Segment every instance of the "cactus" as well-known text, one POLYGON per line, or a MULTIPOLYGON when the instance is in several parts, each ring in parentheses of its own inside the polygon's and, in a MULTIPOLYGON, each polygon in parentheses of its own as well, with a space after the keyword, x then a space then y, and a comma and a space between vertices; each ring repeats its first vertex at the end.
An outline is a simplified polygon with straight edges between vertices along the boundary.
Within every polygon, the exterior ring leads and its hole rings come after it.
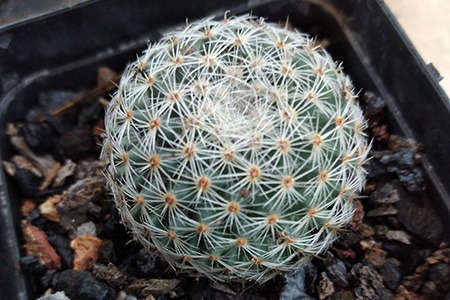
POLYGON ((309 258, 326 250, 353 217, 355 194, 365 185, 365 173, 362 166, 367 156, 369 146, 363 132, 366 125, 349 79, 326 51, 305 34, 249 16, 226 17, 222 20, 207 19, 193 23, 149 46, 137 60, 128 66, 106 112, 105 123, 106 132, 102 155, 109 164, 107 172, 108 182, 123 221, 137 239, 150 251, 156 251, 171 265, 189 274, 202 274, 216 280, 243 278, 262 282, 281 272, 289 271, 299 267, 309 258))

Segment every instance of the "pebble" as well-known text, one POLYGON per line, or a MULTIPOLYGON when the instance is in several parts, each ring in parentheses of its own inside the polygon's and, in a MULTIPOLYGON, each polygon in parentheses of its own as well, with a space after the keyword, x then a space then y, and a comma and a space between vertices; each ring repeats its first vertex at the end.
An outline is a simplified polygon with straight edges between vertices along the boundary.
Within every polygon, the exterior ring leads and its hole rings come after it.
POLYGON ((92 272, 95 277, 100 280, 104 281, 117 290, 123 289, 127 283, 127 279, 126 275, 119 270, 114 264, 110 263, 108 265, 96 264, 92 265, 92 272))
POLYGON ((135 296, 131 295, 126 292, 122 290, 122 291, 119 292, 117 298, 114 300, 138 300, 135 296))
POLYGON ((322 265, 323 265, 325 269, 329 279, 332 281, 333 285, 337 287, 344 288, 348 286, 349 284, 348 276, 346 267, 344 263, 340 260, 336 258, 330 253, 329 253, 328 257, 324 260, 322 265))
POLYGON ((435 282, 431 281, 426 281, 421 291, 421 294, 427 299, 438 299, 443 297, 439 297, 440 293, 439 294, 438 288, 435 282))
POLYGON ((58 144, 64 156, 69 159, 76 161, 86 156, 94 149, 95 145, 95 138, 90 127, 86 126, 82 126, 77 128, 76 128, 69 131, 60 136, 58 140, 58 144))
POLYGON ((42 216, 43 216, 49 220, 55 222, 59 222, 60 220, 60 216, 57 211, 57 205, 61 200, 61 195, 57 194, 56 194, 47 198, 44 202, 40 204, 39 209, 40 212, 42 216))
POLYGON ((45 267, 40 263, 36 255, 28 255, 20 258, 19 263, 21 272, 31 274, 41 274, 45 271, 45 267))
POLYGON ((43 178, 37 176, 36 174, 31 171, 27 169, 21 168, 17 168, 14 173, 14 180, 16 185, 20 187, 20 192, 24 197, 35 198, 40 190, 40 186, 43 178))
POLYGON ((99 257, 97 262, 99 263, 106 264, 110 262, 114 264, 116 264, 118 260, 115 251, 113 241, 109 240, 105 240, 103 246, 100 251, 99 257))
POLYGON ((46 121, 29 121, 31 122, 26 122, 20 131, 21 134, 25 139, 27 143, 34 152, 38 154, 47 153, 52 153, 55 148, 54 144, 57 138, 57 133, 51 125, 46 121))
POLYGON ((370 198, 373 203, 386 204, 391 204, 399 201, 400 200, 398 191, 397 193, 397 188, 398 184, 393 184, 395 183, 388 182, 376 188, 376 190, 370 194, 370 198))
POLYGON ((364 166, 364 168, 367 172, 367 179, 370 180, 375 180, 383 176, 387 173, 387 169, 386 168, 377 158, 374 157, 368 161, 364 166))
POLYGON ((448 264, 450 264, 450 248, 442 248, 432 253, 432 255, 426 258, 427 263, 430 264, 434 264, 438 262, 444 262, 448 264))
POLYGON ((71 241, 70 246, 75 252, 74 258, 73 269, 76 270, 85 270, 90 269, 91 265, 96 263, 100 254, 100 250, 104 241, 90 234, 85 234, 75 238, 75 239, 71 241))
POLYGON ((56 131, 59 135, 64 133, 72 128, 76 121, 75 114, 53 115, 52 116, 51 111, 58 108, 74 98, 77 94, 71 91, 59 90, 54 90, 52 91, 47 91, 38 95, 38 104, 28 109, 26 116, 26 121, 39 121, 44 115, 47 120, 56 131))
POLYGON ((395 295, 395 300, 425 300, 424 297, 420 296, 417 294, 407 289, 405 286, 401 285, 397 288, 395 295))
POLYGON ((403 278, 402 285, 407 289, 413 292, 418 293, 422 288, 424 284, 425 280, 425 276, 422 274, 414 273, 414 274, 406 276, 403 278))
POLYGON ((158 274, 159 268, 161 267, 157 260, 156 256, 154 255, 149 254, 143 247, 137 254, 136 259, 136 267, 138 275, 139 276, 145 278, 152 277, 158 274))
POLYGON ((319 272, 318 267, 316 264, 310 263, 308 265, 308 271, 305 277, 305 285, 304 289, 307 294, 314 294, 316 293, 316 289, 317 283, 319 276, 319 272))
POLYGON ((96 201, 100 196, 104 194, 105 190, 105 177, 90 177, 82 179, 78 181, 72 185, 62 194, 62 198, 57 207, 59 212, 63 213, 77 209, 79 209, 82 211, 87 211, 87 206, 89 202, 96 201))
POLYGON ((280 295, 279 300, 295 300, 300 299, 309 300, 313 300, 314 298, 308 295, 305 290, 305 281, 307 275, 312 267, 312 263, 308 262, 303 266, 299 268, 295 271, 284 274, 285 282, 286 282, 280 295))
POLYGON ((398 211, 398 220, 405 226, 407 230, 415 234, 434 245, 439 246, 444 231, 440 216, 433 206, 434 201, 424 194, 416 194, 414 197, 405 191, 400 187, 398 190, 400 194, 400 200, 395 204, 398 211))
POLYGON ((97 280, 89 272, 69 269, 55 274, 52 279, 51 285, 54 290, 59 291, 64 291, 71 300, 109 300, 117 298, 114 290, 103 282, 97 280))
POLYGON ((81 236, 85 234, 89 234, 93 236, 97 236, 97 229, 95 223, 91 221, 87 222, 86 222, 79 225, 76 230, 76 234, 77 236, 81 236))
POLYGON ((375 217, 391 215, 395 215, 398 213, 398 209, 394 206, 392 204, 389 204, 385 205, 381 205, 369 211, 367 214, 368 217, 375 217))
POLYGON ((48 232, 48 239, 49 243, 53 246, 56 252, 60 257, 61 259, 61 263, 64 268, 72 268, 73 266, 73 262, 74 254, 73 250, 70 246, 70 239, 65 235, 61 233, 52 232, 48 232))
POLYGON ((155 297, 166 294, 170 292, 180 283, 181 279, 149 279, 147 280, 143 279, 139 279, 127 286, 126 291, 134 295, 144 297, 151 295, 155 297))
POLYGON ((402 230, 390 230, 386 232, 386 235, 385 235, 388 240, 394 240, 410 245, 411 243, 412 238, 409 234, 402 230))
POLYGON ((322 300, 333 294, 335 291, 333 283, 328 277, 326 273, 325 272, 321 272, 319 280, 317 287, 317 291, 319 296, 319 299, 322 300))
POLYGON ((72 300, 68 298, 64 292, 65 291, 60 291, 62 292, 57 292, 53 294, 46 295, 38 298, 35 300, 72 300))
POLYGON ((413 151, 409 149, 404 148, 394 153, 384 155, 380 158, 380 162, 386 166, 388 172, 393 172, 397 174, 400 182, 404 185, 409 192, 423 192, 425 189, 425 178, 424 173, 421 168, 417 166, 415 159, 415 155, 413 151))
POLYGON ((378 267, 382 265, 386 262, 387 252, 379 247, 375 246, 367 250, 364 254, 364 258, 373 265, 373 266, 378 267))
POLYGON ((384 286, 382 277, 370 264, 356 263, 350 272, 353 278, 354 289, 355 299, 359 299, 384 300, 393 299, 392 293, 384 286))
POLYGON ((49 244, 46 233, 40 229, 35 226, 24 220, 21 223, 22 232, 24 237, 25 243, 23 246, 26 250, 27 255, 36 255, 40 263, 49 269, 57 269, 61 268, 61 259, 55 251, 55 249, 49 244))
POLYGON ((440 262, 435 264, 434 264, 429 267, 429 275, 430 279, 434 282, 440 291, 447 292, 447 294, 450 290, 450 265, 446 263, 440 262))
POLYGON ((76 169, 77 165, 72 160, 68 159, 64 162, 63 166, 58 170, 58 171, 55 178, 53 183, 53 187, 59 187, 63 186, 67 179, 68 178, 75 174, 76 169))
POLYGON ((385 285, 389 290, 394 291, 396 290, 400 283, 402 279, 402 275, 400 269, 400 268, 393 264, 388 262, 386 262, 378 268, 378 271, 382 278, 385 285))
POLYGON ((355 298, 355 297, 352 291, 346 290, 341 290, 343 291, 339 291, 328 297, 330 298, 327 299, 332 300, 354 300, 355 298))

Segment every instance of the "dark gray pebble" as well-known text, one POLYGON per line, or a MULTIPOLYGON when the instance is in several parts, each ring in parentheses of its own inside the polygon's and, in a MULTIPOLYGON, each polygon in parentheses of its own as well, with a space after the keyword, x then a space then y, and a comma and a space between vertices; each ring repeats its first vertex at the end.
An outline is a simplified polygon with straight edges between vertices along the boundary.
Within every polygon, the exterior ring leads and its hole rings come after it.
POLYGON ((429 269, 429 276, 431 280, 435 283, 437 287, 441 292, 448 293, 450 290, 450 265, 442 262, 438 262, 438 263, 431 265, 429 269))
POLYGON ((111 287, 97 280, 88 272, 75 270, 65 270, 54 275, 52 279, 52 288, 56 291, 64 291, 68 298, 72 300, 108 300, 116 298, 116 293, 111 287))
POLYGON ((388 262, 381 265, 378 269, 379 273, 383 279, 383 281, 386 287, 392 291, 395 291, 402 279, 402 275, 400 269, 400 268, 393 264, 388 262))
POLYGON ((340 260, 334 257, 329 252, 329 256, 324 260, 323 265, 326 271, 329 278, 333 283, 334 286, 344 288, 348 286, 349 284, 348 276, 346 267, 344 263, 340 260))

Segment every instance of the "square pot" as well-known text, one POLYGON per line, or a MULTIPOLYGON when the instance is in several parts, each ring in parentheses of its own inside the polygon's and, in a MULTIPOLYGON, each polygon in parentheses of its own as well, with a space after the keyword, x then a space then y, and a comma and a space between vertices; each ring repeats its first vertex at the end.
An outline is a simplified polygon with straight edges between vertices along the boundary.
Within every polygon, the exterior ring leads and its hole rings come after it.
MULTIPOLYGON (((382 0, 298 0, 226 1, 197 0, 149 1, 137 0, 130 2, 112 0, 107 1, 90 1, 71 8, 0 28, 0 137, 1 155, 4 160, 8 160, 12 153, 5 133, 6 123, 22 120, 27 109, 35 102, 39 93, 54 90, 71 90, 75 92, 93 85, 96 69, 103 64, 115 70, 122 70, 126 64, 145 48, 148 40, 155 41, 167 30, 185 22, 186 18, 192 20, 212 15, 222 16, 227 9, 233 14, 251 13, 255 15, 267 17, 269 21, 282 21, 289 17, 289 21, 302 31, 330 42, 328 49, 335 59, 344 62, 345 69, 357 88, 375 91, 386 102, 392 125, 398 133, 414 139, 425 146, 422 162, 428 181, 427 197, 439 210, 445 228, 449 228, 450 216, 450 185, 445 181, 450 171, 450 141, 447 136, 450 129, 450 102, 438 84, 436 74, 421 59, 382 0)), ((17 263, 21 255, 19 220, 20 191, 16 190, 10 179, 0 172, 0 198, 1 204, 0 229, 0 281, 3 287, 0 291, 0 299, 27 299, 33 297, 24 275, 18 270, 17 263)))

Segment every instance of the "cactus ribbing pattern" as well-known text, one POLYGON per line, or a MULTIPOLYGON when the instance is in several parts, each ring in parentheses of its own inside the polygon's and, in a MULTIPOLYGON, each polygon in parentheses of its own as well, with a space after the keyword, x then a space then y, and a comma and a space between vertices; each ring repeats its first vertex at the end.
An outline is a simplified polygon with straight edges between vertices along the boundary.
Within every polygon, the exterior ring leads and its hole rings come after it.
POLYGON ((239 16, 220 20, 208 19, 193 23, 153 44, 133 63, 127 67, 105 117, 106 134, 102 156, 110 163, 107 172, 108 181, 123 221, 137 239, 149 249, 155 249, 172 265, 189 273, 202 274, 217 280, 244 278, 262 282, 281 272, 293 270, 311 256, 321 253, 336 239, 339 232, 353 218, 355 194, 365 185, 365 173, 362 167, 368 153, 368 144, 363 132, 366 125, 349 80, 327 52, 306 35, 250 16, 239 16))

